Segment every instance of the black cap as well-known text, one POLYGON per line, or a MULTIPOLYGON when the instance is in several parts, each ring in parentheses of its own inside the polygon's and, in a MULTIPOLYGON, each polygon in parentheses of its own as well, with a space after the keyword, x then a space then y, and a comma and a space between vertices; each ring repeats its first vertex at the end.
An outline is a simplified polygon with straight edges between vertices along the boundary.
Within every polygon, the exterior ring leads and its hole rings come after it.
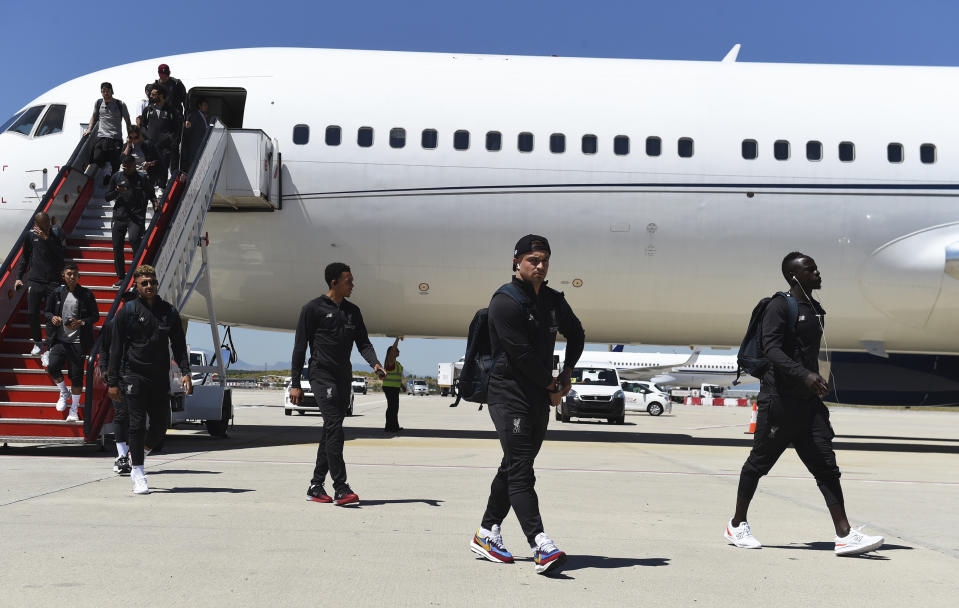
POLYGON ((545 237, 539 235, 529 234, 519 239, 514 248, 514 259, 523 254, 534 251, 544 251, 551 254, 549 243, 545 237))

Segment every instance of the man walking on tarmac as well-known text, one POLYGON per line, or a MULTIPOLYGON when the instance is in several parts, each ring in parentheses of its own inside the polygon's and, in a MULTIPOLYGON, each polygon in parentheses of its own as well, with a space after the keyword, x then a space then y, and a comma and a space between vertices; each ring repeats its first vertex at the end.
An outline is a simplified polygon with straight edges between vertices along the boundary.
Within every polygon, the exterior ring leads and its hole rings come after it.
POLYGON ((752 534, 747 518, 747 512, 761 477, 767 474, 788 446, 792 444, 803 463, 813 475, 824 498, 835 528, 835 555, 853 555, 871 551, 882 545, 884 537, 864 535, 860 529, 851 529, 845 510, 839 470, 832 444, 834 433, 829 420, 829 411, 821 400, 829 391, 826 379, 819 375, 818 359, 821 339, 824 332, 824 308, 809 294, 823 285, 815 260, 799 252, 791 252, 782 261, 781 272, 790 286, 789 294, 774 296, 766 306, 761 325, 761 349, 771 365, 761 379, 754 444, 740 474, 735 513, 725 528, 724 539, 738 547, 759 549, 762 545, 752 534))
POLYGON ((561 293, 547 287, 546 280, 551 252, 547 238, 528 234, 518 241, 513 252, 514 279, 494 293, 489 306, 488 317, 491 350, 494 357, 488 388, 489 411, 498 435, 504 455, 492 484, 487 506, 480 527, 470 544, 470 550, 493 562, 511 563, 514 559, 503 543, 500 526, 512 506, 533 553, 535 569, 538 574, 557 574, 567 558, 544 531, 535 489, 534 460, 542 445, 548 423, 550 406, 556 406, 570 389, 570 373, 583 352, 585 336, 582 326, 561 293), (553 355, 557 331, 567 338, 564 366, 557 379, 553 377, 553 355))
POLYGON ((307 494, 307 500, 322 503, 334 503, 340 506, 360 501, 348 484, 343 454, 344 433, 343 423, 352 390, 352 368, 350 357, 354 342, 359 352, 382 379, 386 375, 377 358, 358 307, 345 299, 352 294, 354 283, 350 267, 343 263, 336 262, 328 265, 324 271, 329 292, 303 305, 296 330, 292 358, 291 403, 298 406, 303 400, 299 369, 303 368, 307 346, 310 346, 309 381, 324 422, 318 447, 315 469, 307 494), (334 496, 328 496, 323 485, 328 472, 333 480, 334 496))
POLYGON ((144 452, 161 444, 165 434, 170 410, 169 397, 170 349, 182 373, 182 384, 186 393, 193 391, 184 333, 180 317, 175 308, 157 295, 158 283, 153 266, 141 265, 134 272, 134 281, 138 297, 124 305, 116 315, 110 349, 108 378, 109 396, 113 401, 125 400, 129 417, 129 454, 132 466, 133 493, 138 494, 150 493, 144 470, 144 452), (146 417, 150 418, 149 435, 146 430, 146 417))
POLYGON ((78 408, 83 386, 84 370, 84 360, 93 344, 93 326, 100 319, 95 297, 92 292, 79 284, 79 272, 76 263, 66 262, 62 274, 64 283, 48 297, 46 310, 48 359, 47 372, 60 390, 60 397, 56 405, 57 411, 64 411, 69 404, 69 412, 66 421, 79 421, 78 408), (71 384, 69 390, 65 384, 62 371, 65 364, 71 384))

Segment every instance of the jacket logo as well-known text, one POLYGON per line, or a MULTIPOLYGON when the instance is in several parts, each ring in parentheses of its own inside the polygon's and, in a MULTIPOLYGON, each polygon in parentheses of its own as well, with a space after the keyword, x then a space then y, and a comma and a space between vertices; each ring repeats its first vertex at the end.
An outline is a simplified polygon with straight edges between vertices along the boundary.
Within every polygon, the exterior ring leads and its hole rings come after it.
POLYGON ((327 318, 332 318, 334 316, 333 313, 328 313, 324 316, 327 318))
POLYGON ((327 398, 332 399, 333 395, 333 389, 332 387, 328 387, 327 390, 327 398))
POLYGON ((517 434, 521 433, 521 424, 522 418, 515 418, 513 421, 513 434, 517 434))
POLYGON ((800 315, 798 319, 798 321, 805 321, 805 315, 800 315))

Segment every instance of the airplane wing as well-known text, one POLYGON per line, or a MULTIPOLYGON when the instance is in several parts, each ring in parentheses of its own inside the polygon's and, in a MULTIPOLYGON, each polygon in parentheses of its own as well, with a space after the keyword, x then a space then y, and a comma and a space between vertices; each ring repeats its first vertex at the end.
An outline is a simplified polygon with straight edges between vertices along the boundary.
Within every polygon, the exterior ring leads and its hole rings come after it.
POLYGON ((666 372, 675 371, 683 367, 693 365, 698 359, 700 355, 700 351, 698 350, 693 352, 687 360, 677 365, 675 364, 656 366, 617 367, 620 377, 626 380, 642 380, 649 381, 655 376, 661 375, 666 372))

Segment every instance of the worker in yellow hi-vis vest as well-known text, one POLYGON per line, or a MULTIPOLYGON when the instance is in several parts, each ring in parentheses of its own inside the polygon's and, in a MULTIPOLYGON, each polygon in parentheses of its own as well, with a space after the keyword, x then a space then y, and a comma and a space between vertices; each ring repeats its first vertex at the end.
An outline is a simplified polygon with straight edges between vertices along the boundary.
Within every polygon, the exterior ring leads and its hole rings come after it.
POLYGON ((400 391, 403 384, 403 367, 397 359, 399 354, 398 343, 402 337, 397 337, 393 345, 388 348, 384 364, 386 375, 382 382, 383 390, 387 401, 385 433, 397 433, 403 430, 399 425, 398 420, 399 398, 400 391))

